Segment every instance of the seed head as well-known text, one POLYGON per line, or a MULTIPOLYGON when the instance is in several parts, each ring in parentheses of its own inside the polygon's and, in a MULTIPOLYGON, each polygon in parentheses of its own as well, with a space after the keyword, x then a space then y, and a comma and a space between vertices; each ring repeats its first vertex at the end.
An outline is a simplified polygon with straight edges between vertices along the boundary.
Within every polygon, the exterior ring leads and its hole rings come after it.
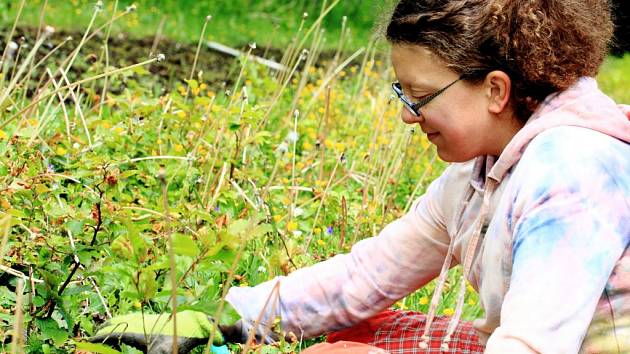
POLYGON ((249 44, 250 49, 256 49, 257 46, 255 42, 253 42, 249 44))
POLYGON ((291 142, 297 142, 299 138, 299 134, 297 132, 293 131, 291 133, 290 131, 288 135, 287 136, 287 140, 289 140, 291 142))
POLYGON ((55 33, 55 28, 51 26, 46 26, 44 29, 44 33, 43 31, 44 36, 49 36, 55 33))
POLYGON ((306 49, 303 49, 300 55, 299 60, 302 61, 306 59, 309 53, 310 52, 306 49))
POLYGON ((126 8, 126 12, 128 13, 135 12, 137 10, 137 6, 134 4, 131 5, 127 7, 126 8))
POLYGON ((73 37, 71 36, 67 36, 65 39, 65 41, 72 41, 73 39, 73 37))
POLYGON ((276 150, 280 153, 283 154, 287 152, 288 150, 288 144, 286 142, 282 142, 277 148, 276 150))
POLYGON ((158 62, 161 62, 165 60, 165 55, 161 53, 159 53, 156 58, 157 63, 158 62))
POLYGON ((342 19, 342 24, 345 25, 347 21, 347 16, 343 16, 342 19))
POLYGON ((298 109, 297 108, 294 112, 294 115, 295 119, 299 118, 300 113, 298 109))
POLYGON ((206 22, 208 22, 212 19, 212 15, 207 15, 205 19, 206 22))
POLYGON ((308 13, 306 12, 304 12, 303 15, 303 19, 306 19, 308 17, 308 13))

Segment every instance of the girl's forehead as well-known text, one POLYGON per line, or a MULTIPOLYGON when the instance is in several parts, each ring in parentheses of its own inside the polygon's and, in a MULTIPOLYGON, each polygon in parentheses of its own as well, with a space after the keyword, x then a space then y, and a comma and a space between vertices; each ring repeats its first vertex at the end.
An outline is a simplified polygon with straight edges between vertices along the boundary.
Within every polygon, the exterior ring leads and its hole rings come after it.
POLYGON ((393 66, 399 81, 404 85, 427 85, 432 86, 431 82, 441 82, 455 75, 440 59, 440 58, 427 48, 416 45, 409 45, 393 44, 391 50, 391 57, 393 66))

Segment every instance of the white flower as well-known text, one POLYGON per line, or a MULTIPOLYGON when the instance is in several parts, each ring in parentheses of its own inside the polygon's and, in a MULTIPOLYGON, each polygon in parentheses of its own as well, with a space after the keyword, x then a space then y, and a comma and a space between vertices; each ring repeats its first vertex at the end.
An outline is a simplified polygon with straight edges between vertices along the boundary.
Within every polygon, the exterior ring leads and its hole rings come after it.
POLYGON ((294 210, 294 216, 298 217, 304 214, 304 210, 302 208, 298 207, 297 206, 294 210))
POLYGON ((299 138, 299 134, 297 132, 293 131, 288 134, 287 139, 288 140, 291 142, 296 142, 299 138))
POLYGON ((302 235, 303 234, 302 231, 298 230, 296 230, 292 232, 293 236, 298 237, 302 235))
POLYGON ((283 154, 287 152, 288 150, 288 144, 287 144, 284 142, 283 142, 277 147, 277 151, 283 154))
POLYGON ((259 273, 265 273, 267 269, 265 268, 267 267, 265 267, 261 265, 261 266, 258 267, 257 270, 259 273))
POLYGON ((73 145, 73 147, 76 151, 77 150, 80 148, 80 144, 75 142, 73 145))

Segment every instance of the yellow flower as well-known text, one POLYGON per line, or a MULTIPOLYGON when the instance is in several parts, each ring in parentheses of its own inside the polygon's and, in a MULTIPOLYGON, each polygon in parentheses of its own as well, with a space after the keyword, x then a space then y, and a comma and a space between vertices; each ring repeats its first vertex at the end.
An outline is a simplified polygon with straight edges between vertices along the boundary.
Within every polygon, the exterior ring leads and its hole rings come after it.
POLYGON ((68 152, 67 151, 64 147, 60 146, 59 145, 56 149, 57 156, 58 155, 64 155, 68 152))
POLYGON ((428 304, 429 300, 428 297, 424 296, 419 299, 419 303, 420 305, 424 305, 428 304))
POLYGON ((8 138, 8 134, 5 132, 1 130, 0 131, 0 140, 4 140, 8 138))
POLYGON ((182 110, 181 112, 180 110, 177 114, 178 117, 184 119, 182 118, 186 118, 187 114, 186 112, 182 110))
POLYGON ((319 239, 318 241, 317 239, 317 243, 319 246, 323 246, 327 243, 321 239, 319 239))
POLYGON ((315 234, 320 234, 321 232, 321 228, 317 227, 316 228, 315 227, 313 231, 314 233, 315 234))
MULTIPOLYGON (((303 144, 303 148, 306 150, 311 150, 313 149, 313 145, 307 142, 306 142, 303 144)), ((0 138, 1 139, 2 139, 1 135, 0 138)))
POLYGON ((451 308, 446 308, 445 310, 444 308, 443 314, 446 316, 452 316, 454 314, 454 310, 451 308))
POLYGON ((289 232, 293 232, 293 231, 297 230, 298 226, 296 222, 294 221, 290 221, 287 225, 287 229, 289 232))
POLYGON ((472 306, 476 304, 476 301, 473 299, 469 299, 468 302, 468 304, 472 306))
POLYGON ((274 215, 273 218, 275 222, 279 222, 282 218, 282 216, 280 215, 274 215))
POLYGON ((174 150, 177 152, 182 152, 184 150, 183 145, 179 144, 177 144, 174 146, 174 150))

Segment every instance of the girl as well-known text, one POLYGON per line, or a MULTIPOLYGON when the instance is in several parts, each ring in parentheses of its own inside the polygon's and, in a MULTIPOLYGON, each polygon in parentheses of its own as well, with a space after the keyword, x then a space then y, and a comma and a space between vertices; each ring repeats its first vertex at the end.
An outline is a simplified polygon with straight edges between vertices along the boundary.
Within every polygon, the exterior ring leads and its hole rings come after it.
POLYGON ((284 329, 304 338, 332 332, 328 341, 348 340, 367 344, 319 345, 307 351, 374 353, 379 348, 394 353, 480 352, 493 353, 630 353, 630 109, 617 105, 598 89, 594 78, 605 56, 613 30, 608 0, 401 0, 395 7, 386 30, 397 80, 392 87, 405 106, 400 117, 405 123, 418 125, 437 149, 440 158, 452 163, 414 204, 408 214, 388 225, 378 236, 356 243, 351 252, 251 288, 232 288, 226 298, 242 316, 243 330, 250 329, 262 313, 263 325, 279 316, 284 329), (436 277, 438 281, 428 314, 381 311, 436 277), (448 269, 461 263, 463 272, 455 314, 450 318, 435 317, 448 269), (467 281, 478 291, 485 315, 472 324, 460 321, 467 281))

